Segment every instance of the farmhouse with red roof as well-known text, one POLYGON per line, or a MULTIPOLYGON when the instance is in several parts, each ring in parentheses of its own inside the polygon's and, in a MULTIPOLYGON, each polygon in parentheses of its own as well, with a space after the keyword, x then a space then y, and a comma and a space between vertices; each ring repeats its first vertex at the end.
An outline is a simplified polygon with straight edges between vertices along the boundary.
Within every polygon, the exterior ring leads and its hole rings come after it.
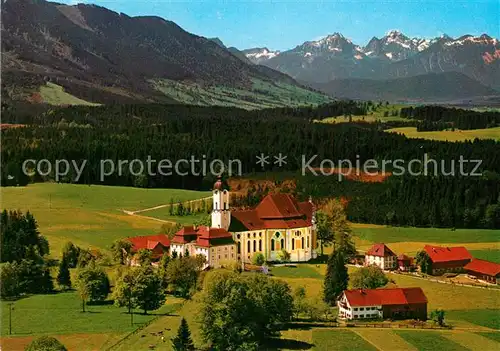
MULTIPOLYGON (((157 260, 165 253, 169 253, 170 241, 168 236, 163 234, 158 235, 142 236, 132 237, 127 239, 132 245, 132 252, 135 253, 142 249, 148 250, 152 252, 152 257, 153 261, 157 260)), ((136 265, 135 259, 131 259, 131 265, 136 265)))
POLYGON ((465 265, 464 269, 467 273, 469 275, 475 278, 488 282, 488 283, 499 284, 500 280, 500 264, 484 260, 478 259, 474 259, 465 265))
POLYGON ((377 243, 372 246, 365 254, 365 266, 374 265, 378 266, 383 270, 391 270, 396 268, 397 258, 396 254, 383 243, 377 243))
POLYGON ((278 253, 284 249, 290 253, 291 260, 297 262, 307 261, 316 257, 315 207, 311 201, 299 202, 287 194, 275 194, 267 195, 255 209, 230 211, 230 196, 229 191, 219 177, 213 188, 213 208, 211 216, 211 227, 202 226, 198 228, 191 226, 183 227, 172 240, 171 251, 183 255, 186 249, 192 254, 202 254, 206 256, 210 266, 220 266, 223 261, 229 260, 250 263, 255 253, 262 253, 266 260, 273 261, 278 259, 278 253))
POLYGON ((231 234, 225 228, 212 228, 205 226, 193 227, 195 226, 186 226, 177 232, 172 240, 171 247, 171 253, 175 252, 179 255, 184 255, 187 251, 191 256, 202 255, 206 257, 206 266, 215 267, 220 267, 230 261, 236 261, 236 247, 231 234))
POLYGON ((424 250, 428 255, 432 263, 432 274, 436 275, 441 274, 448 272, 459 272, 463 271, 464 266, 472 260, 472 256, 469 252, 465 247, 444 247, 428 245, 425 245, 424 250))
POLYGON ((400 319, 410 319, 427 320, 427 299, 421 288, 417 287, 412 288, 371 289, 345 290, 337 302, 339 309, 339 318, 348 320, 381 318, 400 319))

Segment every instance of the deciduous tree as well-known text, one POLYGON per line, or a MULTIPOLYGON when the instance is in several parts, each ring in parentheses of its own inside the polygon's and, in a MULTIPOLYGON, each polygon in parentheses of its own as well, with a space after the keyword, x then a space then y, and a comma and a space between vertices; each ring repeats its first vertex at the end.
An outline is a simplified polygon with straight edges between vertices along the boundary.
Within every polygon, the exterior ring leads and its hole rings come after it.
POLYGON ((126 240, 117 240, 112 243, 111 250, 113 255, 113 259, 118 263, 122 265, 125 264, 126 258, 130 256, 132 248, 132 244, 130 241, 126 240))
POLYGON ((382 270, 376 265, 372 265, 367 267, 363 267, 359 269, 350 275, 350 280, 352 288, 357 289, 374 289, 385 286, 389 280, 382 270))
POLYGON ((419 265, 421 272, 427 274, 432 274, 432 262, 427 252, 423 251, 419 251, 416 256, 416 261, 417 265, 419 265))
POLYGON ((109 278, 102 268, 90 264, 88 267, 80 268, 77 273, 76 282, 77 290, 82 300, 82 308, 85 312, 85 305, 87 301, 102 301, 106 299, 110 291, 110 287, 109 278))
POLYGON ((214 271, 208 273, 204 284, 201 316, 202 324, 202 334, 215 350, 259 350, 264 341, 271 336, 276 335, 282 323, 286 323, 291 319, 293 312, 293 300, 288 284, 282 281, 273 279, 263 275, 252 275, 248 276, 226 271, 214 271))

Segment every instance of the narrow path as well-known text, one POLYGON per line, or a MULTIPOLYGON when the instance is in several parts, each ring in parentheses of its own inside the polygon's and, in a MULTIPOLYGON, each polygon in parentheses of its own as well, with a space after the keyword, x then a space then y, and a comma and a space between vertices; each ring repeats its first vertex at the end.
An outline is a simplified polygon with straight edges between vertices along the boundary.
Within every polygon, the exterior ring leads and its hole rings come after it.
POLYGON ((141 215, 136 214, 136 212, 124 210, 122 210, 124 213, 132 216, 138 217, 155 221, 163 223, 166 223, 176 225, 177 223, 178 222, 168 220, 164 220, 153 217, 141 215))
MULTIPOLYGON (((133 215, 137 213, 139 213, 154 210, 171 206, 172 204, 167 204, 160 205, 153 207, 139 210, 133 211, 126 211, 124 210, 125 213, 133 215)), ((211 196, 209 197, 201 198, 182 202, 183 204, 187 203, 191 203, 205 200, 213 198, 211 196)), ((177 203, 174 203, 174 207, 177 203)))

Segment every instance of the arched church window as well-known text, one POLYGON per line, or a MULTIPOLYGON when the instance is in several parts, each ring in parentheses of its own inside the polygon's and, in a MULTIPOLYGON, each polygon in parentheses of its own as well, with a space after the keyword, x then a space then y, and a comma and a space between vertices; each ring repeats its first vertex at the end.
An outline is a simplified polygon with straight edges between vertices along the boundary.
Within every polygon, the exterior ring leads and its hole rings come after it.
POLYGON ((309 238, 308 236, 306 241, 307 245, 307 248, 309 248, 309 238))
POLYGON ((295 250, 295 240, 296 239, 292 238, 292 250, 295 250))
POLYGON ((302 237, 301 240, 301 246, 303 250, 304 247, 304 237, 302 237))
POLYGON ((281 239, 281 249, 285 249, 285 243, 284 239, 281 239))
POLYGON ((241 252, 241 242, 238 242, 237 245, 237 253, 240 254, 241 252))
POLYGON ((251 250, 251 243, 249 239, 247 242, 247 252, 250 252, 251 250))
POLYGON ((259 239, 259 251, 262 251, 262 241, 263 240, 259 239))
POLYGON ((253 252, 256 252, 256 240, 253 240, 253 252))
POLYGON ((275 240, 273 239, 271 239, 271 251, 275 251, 275 240))

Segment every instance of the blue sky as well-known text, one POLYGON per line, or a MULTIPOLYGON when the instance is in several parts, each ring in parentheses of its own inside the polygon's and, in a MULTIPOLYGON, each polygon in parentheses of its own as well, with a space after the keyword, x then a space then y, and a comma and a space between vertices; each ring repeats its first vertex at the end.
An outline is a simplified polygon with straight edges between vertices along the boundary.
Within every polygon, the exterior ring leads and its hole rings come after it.
MULTIPOLYGON (((361 1, 354 0, 348 1, 337 0, 321 1, 317 0, 257 1, 174 0, 92 0, 85 3, 94 3, 131 16, 140 15, 156 15, 175 22, 189 32, 207 37, 218 37, 228 46, 234 46, 240 49, 264 46, 276 50, 284 50, 292 48, 308 40, 313 40, 338 31, 358 45, 365 45, 374 35, 380 37, 392 29, 398 29, 410 37, 414 36, 432 38, 445 33, 453 37, 469 34, 478 35, 486 33, 493 37, 500 38, 500 0, 444 1, 440 0, 426 1, 411 0, 361 1)), ((58 0, 71 4, 84 1, 58 0)))

